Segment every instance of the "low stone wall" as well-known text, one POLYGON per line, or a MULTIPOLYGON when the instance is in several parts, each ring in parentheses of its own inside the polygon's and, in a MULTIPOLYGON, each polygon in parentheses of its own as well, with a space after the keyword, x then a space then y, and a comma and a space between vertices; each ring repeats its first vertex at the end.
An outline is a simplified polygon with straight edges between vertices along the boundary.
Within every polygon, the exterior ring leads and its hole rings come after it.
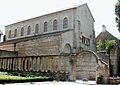
POLYGON ((54 79, 59 80, 68 80, 69 78, 69 71, 70 67, 69 64, 70 66, 69 62, 69 58, 70 57, 66 56, 50 55, 48 56, 34 56, 18 57, 1 57, 0 60, 0 70, 8 70, 15 71, 30 72, 34 72, 38 73, 37 72, 42 75, 44 74, 44 75, 46 74, 47 76, 47 74, 52 76, 54 79))
MULTIPOLYGON (((19 57, 21 56, 11 57, 0 57, 0 70, 10 70, 15 71, 32 72, 40 72, 40 74, 44 73, 49 74, 49 72, 51 76, 51 73, 53 77, 58 80, 69 80, 73 81, 77 79, 84 79, 82 78, 93 79, 91 80, 95 79, 98 65, 100 70, 102 68, 105 68, 100 71, 98 71, 98 74, 102 73, 104 71, 105 74, 106 74, 105 72, 109 72, 108 71, 107 64, 105 67, 103 62, 100 64, 101 61, 98 60, 97 56, 93 53, 89 51, 82 51, 84 52, 80 52, 77 54, 73 54, 67 55, 69 54, 55 55, 51 55, 35 56, 25 56, 19 57), (105 69, 106 67, 107 69, 105 69)), ((104 78, 105 77, 107 76, 105 75, 103 74, 104 78)))
POLYGON ((35 71, 40 71, 45 72, 50 70, 51 71, 57 71, 68 72, 69 70, 69 58, 65 56, 59 56, 55 55, 57 56, 53 55, 55 56, 38 56, 34 57, 36 56, 21 57, 6 57, 0 58, 0 69, 13 70, 28 71, 32 71, 30 70, 35 71))
POLYGON ((96 76, 96 72, 97 62, 98 62, 96 58, 92 53, 88 52, 82 52, 84 53, 81 52, 80 54, 76 56, 76 69, 77 67, 76 71, 76 75, 77 73, 76 78, 82 80, 84 78, 86 78, 90 80, 95 80, 96 76))

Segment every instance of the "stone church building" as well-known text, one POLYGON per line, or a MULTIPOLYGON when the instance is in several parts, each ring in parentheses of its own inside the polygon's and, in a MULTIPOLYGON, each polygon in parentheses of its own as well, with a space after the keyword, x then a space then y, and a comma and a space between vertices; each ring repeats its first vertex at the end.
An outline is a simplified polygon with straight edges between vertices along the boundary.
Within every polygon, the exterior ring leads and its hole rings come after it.
MULTIPOLYGON (((48 72, 48 71, 56 73, 58 72, 62 74, 63 73, 64 73, 68 76, 68 80, 73 80, 85 78, 91 79, 95 79, 97 74, 99 75, 99 73, 96 73, 96 69, 107 67, 105 68, 108 69, 108 65, 103 61, 99 59, 99 57, 92 51, 95 51, 95 38, 94 23, 95 21, 93 17, 87 4, 84 4, 79 6, 67 9, 62 10, 52 13, 40 16, 22 21, 18 22, 5 26, 5 31, 4 42, 0 43, 0 48, 1 52, 0 57, 0 69, 13 70, 27 71, 44 72, 48 72)), ((106 69, 104 73, 103 71, 103 74, 107 72, 108 76, 109 74, 106 69)), ((62 75, 63 79, 65 75, 62 75)))

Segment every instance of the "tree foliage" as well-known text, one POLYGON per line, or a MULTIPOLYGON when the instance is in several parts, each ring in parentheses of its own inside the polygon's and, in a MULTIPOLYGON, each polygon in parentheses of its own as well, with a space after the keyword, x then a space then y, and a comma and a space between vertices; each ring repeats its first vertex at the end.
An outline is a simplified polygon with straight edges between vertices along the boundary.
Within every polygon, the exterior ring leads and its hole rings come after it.
POLYGON ((98 43, 97 41, 97 45, 96 48, 97 46, 97 51, 101 51, 105 50, 104 47, 103 43, 101 42, 103 41, 99 41, 98 43))
POLYGON ((115 6, 115 11, 116 17, 116 21, 119 33, 120 31, 120 0, 118 0, 118 1, 115 6))
POLYGON ((105 43, 105 48, 108 52, 109 51, 115 47, 117 46, 117 44, 115 40, 106 40, 105 43))
POLYGON ((97 51, 106 51, 107 52, 111 50, 112 48, 113 50, 113 47, 117 46, 117 44, 115 40, 105 40, 105 43, 100 42, 102 41, 97 42, 97 51))

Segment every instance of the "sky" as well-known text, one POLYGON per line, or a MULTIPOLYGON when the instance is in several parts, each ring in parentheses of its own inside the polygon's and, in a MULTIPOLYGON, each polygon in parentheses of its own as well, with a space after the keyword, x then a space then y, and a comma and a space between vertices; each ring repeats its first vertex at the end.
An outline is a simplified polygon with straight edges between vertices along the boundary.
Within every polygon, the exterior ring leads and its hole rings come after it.
POLYGON ((0 29, 4 34, 5 32, 5 26, 16 22, 24 20, 35 17, 46 14, 57 11, 58 10, 64 9, 66 8, 70 8, 74 6, 78 6, 82 4, 87 3, 90 10, 95 20, 94 27, 96 35, 97 36, 102 30, 102 25, 104 25, 106 26, 106 30, 108 31, 116 37, 120 39, 120 34, 117 29, 115 19, 116 15, 115 14, 115 5, 117 1, 118 0, 0 0, 0 29))

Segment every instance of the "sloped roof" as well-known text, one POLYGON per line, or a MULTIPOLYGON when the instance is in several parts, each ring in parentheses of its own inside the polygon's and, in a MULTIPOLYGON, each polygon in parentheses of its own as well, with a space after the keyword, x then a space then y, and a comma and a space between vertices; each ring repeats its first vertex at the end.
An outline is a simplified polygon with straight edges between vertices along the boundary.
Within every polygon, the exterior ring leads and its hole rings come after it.
POLYGON ((96 53, 99 58, 100 59, 106 63, 109 64, 109 56, 106 54, 99 52, 101 53, 96 53))
POLYGON ((113 40, 120 41, 119 39, 114 36, 106 30, 105 32, 101 32, 96 38, 96 42, 98 42, 100 40, 113 40))

